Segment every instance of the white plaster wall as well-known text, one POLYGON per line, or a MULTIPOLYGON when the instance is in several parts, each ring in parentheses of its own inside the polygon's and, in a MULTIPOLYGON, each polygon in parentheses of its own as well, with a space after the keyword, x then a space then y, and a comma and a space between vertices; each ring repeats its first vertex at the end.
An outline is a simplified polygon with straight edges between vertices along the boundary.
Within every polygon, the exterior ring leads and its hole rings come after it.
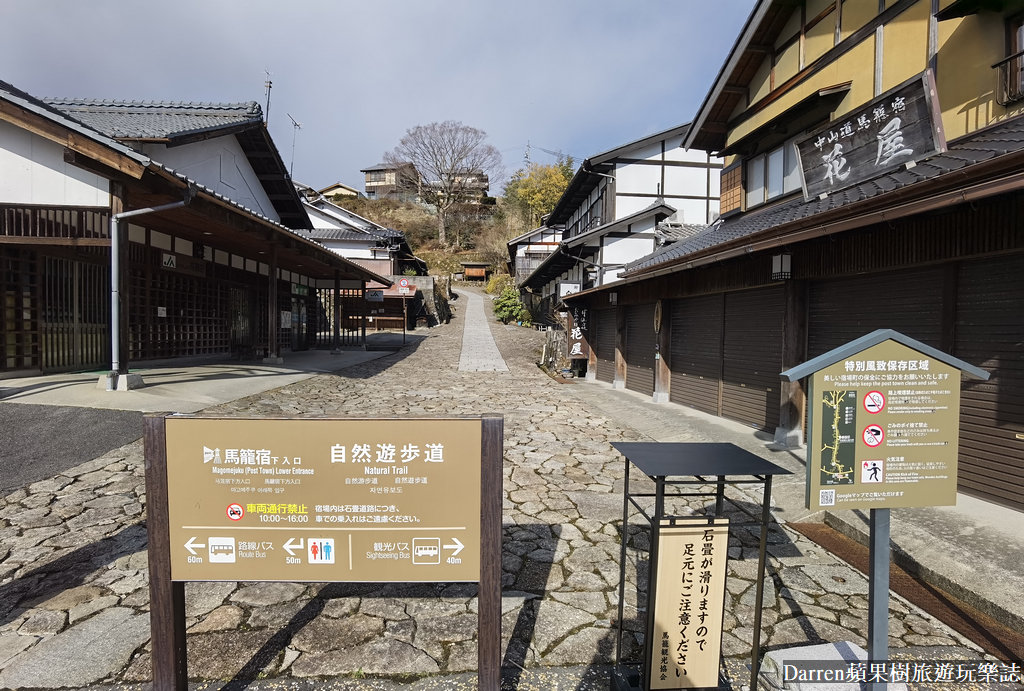
POLYGON ((333 240, 320 240, 319 242, 333 252, 347 258, 353 259, 357 258, 366 259, 370 259, 374 258, 371 248, 365 244, 353 241, 333 240))
MULTIPOLYGON (((602 263, 606 266, 612 264, 623 264, 633 261, 649 254, 655 250, 655 241, 652 235, 638 237, 634 236, 618 238, 614 237, 607 237, 603 238, 602 263)), ((617 279, 623 269, 605 270, 602 285, 617 279)), ((649 230, 653 230, 653 222, 642 224, 649 230)), ((638 232, 638 228, 634 227, 634 232, 638 232)))
POLYGON ((631 215, 648 207, 657 200, 650 198, 642 198, 621 196, 617 196, 616 203, 617 217, 620 219, 631 215))
POLYGON ((155 160, 196 181, 235 202, 275 221, 281 221, 235 137, 224 136, 209 140, 170 148, 160 144, 148 144, 143 147, 144 153, 155 160))
POLYGON ((109 180, 64 162, 63 157, 63 147, 51 141, 6 122, 0 121, 0 202, 37 205, 59 205, 110 208, 109 180))
MULTIPOLYGON (((665 170, 665 179, 666 193, 690 196, 699 196, 704 197, 708 195, 708 185, 712 178, 716 180, 720 177, 718 170, 711 170, 706 168, 678 167, 668 166, 665 170)), ((712 193, 718 183, 713 183, 712 188, 712 193)))
MULTIPOLYGON (((626 164, 618 167, 616 171, 616 193, 639 193, 656 194, 661 183, 661 177, 662 165, 654 165, 626 164)), ((617 213, 620 219, 622 215, 617 209, 617 213)))

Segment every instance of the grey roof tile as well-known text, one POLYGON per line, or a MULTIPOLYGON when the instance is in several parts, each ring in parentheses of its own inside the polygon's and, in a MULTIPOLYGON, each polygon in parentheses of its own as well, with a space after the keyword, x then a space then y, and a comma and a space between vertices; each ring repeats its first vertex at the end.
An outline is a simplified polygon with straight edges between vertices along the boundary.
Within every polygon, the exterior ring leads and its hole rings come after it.
POLYGON ((45 103, 86 125, 108 136, 119 139, 150 139, 167 138, 262 121, 262 109, 257 102, 223 103, 150 102, 67 98, 44 98, 45 103))

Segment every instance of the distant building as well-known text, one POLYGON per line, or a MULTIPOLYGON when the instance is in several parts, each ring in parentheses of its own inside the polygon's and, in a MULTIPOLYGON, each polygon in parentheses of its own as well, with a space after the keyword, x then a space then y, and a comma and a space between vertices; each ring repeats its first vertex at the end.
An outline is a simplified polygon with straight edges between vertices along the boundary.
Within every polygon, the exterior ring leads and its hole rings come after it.
POLYGON ((337 182, 333 184, 317 191, 319 195, 328 198, 339 196, 343 196, 357 197, 362 195, 357 189, 340 182, 337 182))
POLYGON ((420 182, 419 174, 411 163, 396 164, 381 163, 359 171, 365 174, 365 196, 370 199, 397 199, 403 201, 411 201, 416 199, 420 182))

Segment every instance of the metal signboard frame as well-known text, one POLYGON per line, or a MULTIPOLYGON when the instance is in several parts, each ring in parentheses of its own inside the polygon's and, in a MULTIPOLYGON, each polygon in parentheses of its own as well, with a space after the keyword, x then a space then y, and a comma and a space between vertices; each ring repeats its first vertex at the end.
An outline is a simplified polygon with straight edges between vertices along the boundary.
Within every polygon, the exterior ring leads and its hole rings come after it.
MULTIPOLYGON (((154 690, 182 691, 188 688, 184 585, 189 580, 358 582, 478 582, 478 675, 480 688, 498 688, 500 681, 501 555, 503 419, 500 415, 439 419, 255 419, 152 415, 144 420, 154 690), (418 509, 406 510, 400 501, 346 505, 344 479, 390 477, 399 487, 407 477, 402 458, 386 455, 373 462, 362 457, 362 440, 356 446, 361 458, 352 457, 352 445, 341 443, 323 449, 316 459, 306 450, 300 460, 282 450, 308 449, 309 438, 352 442, 351 429, 397 429, 431 429, 442 438, 447 424, 453 444, 450 469, 436 470, 445 463, 431 459, 433 471, 469 475, 480 491, 467 493, 469 506, 452 509, 451 490, 442 482, 428 483, 427 470, 420 469, 424 482, 409 486, 419 497, 418 509), (398 535, 420 528, 435 544, 423 547, 419 567, 424 575, 408 579, 410 566, 389 560, 384 571, 355 563, 363 556, 371 562, 368 535, 381 530, 398 535), (305 504, 277 482, 291 479, 297 488, 307 478, 305 492, 337 498, 338 503, 305 504), (240 429, 249 441, 285 440, 252 453, 223 445, 237 437, 240 429), (435 493, 437 514, 473 525, 432 527, 429 518, 411 514, 432 512, 431 493, 435 493), (250 493, 256 485, 224 483, 224 479, 245 479, 272 479, 261 499, 250 493), (329 429, 346 431, 348 440, 323 432, 329 429), (353 559, 352 535, 364 552, 353 559), (267 429, 269 437, 253 433, 253 424, 267 429), (191 427, 203 433, 185 442, 191 427), (196 525, 180 525, 185 518, 196 525), (462 558, 453 556, 467 548, 462 558)), ((410 538, 403 554, 390 556, 414 564, 410 538)), ((416 461, 429 462, 408 452, 405 467, 411 469, 416 461)))

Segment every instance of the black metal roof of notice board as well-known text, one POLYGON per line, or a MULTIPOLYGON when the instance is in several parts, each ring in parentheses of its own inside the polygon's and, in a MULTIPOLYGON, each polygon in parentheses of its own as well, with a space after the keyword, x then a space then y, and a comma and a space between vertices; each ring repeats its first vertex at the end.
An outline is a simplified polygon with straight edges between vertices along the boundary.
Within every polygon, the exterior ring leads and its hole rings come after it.
POLYGON ((931 358, 947 364, 958 369, 963 373, 976 379, 987 380, 990 376, 989 372, 891 329, 879 329, 827 352, 797 366, 780 373, 780 378, 786 381, 796 381, 852 356, 864 350, 887 340, 892 340, 924 354, 931 358))
POLYGON ((650 477, 659 477, 739 475, 746 476, 791 474, 791 472, 742 448, 730 443, 672 442, 615 442, 611 445, 635 466, 650 477))

